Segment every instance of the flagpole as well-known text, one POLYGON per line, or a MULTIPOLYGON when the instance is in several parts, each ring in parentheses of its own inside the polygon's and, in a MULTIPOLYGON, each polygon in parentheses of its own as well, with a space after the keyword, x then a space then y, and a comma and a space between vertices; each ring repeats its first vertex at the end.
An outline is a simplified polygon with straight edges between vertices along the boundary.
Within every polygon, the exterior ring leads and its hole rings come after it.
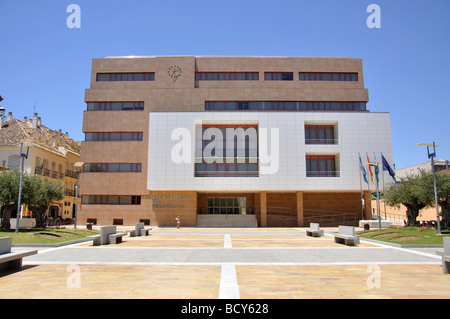
MULTIPOLYGON (((372 182, 373 182, 371 170, 370 166, 370 162, 368 157, 368 153, 366 151, 366 156, 368 161, 368 165, 369 173, 370 173, 372 182)), ((370 204, 371 204, 372 204, 372 198, 370 190, 370 184, 368 180, 368 188, 370 204)), ((371 219, 373 219, 372 206, 373 205, 371 205, 370 218, 371 219)))
POLYGON ((380 211, 379 194, 379 180, 378 176, 379 172, 379 167, 378 162, 376 162, 375 173, 376 173, 376 177, 377 193, 377 206, 379 221, 379 229, 381 229, 381 215, 380 211))
MULTIPOLYGON (((384 192, 384 187, 385 189, 384 182, 384 165, 383 163, 382 172, 382 180, 383 194, 384 192)), ((385 215, 385 219, 387 219, 386 208, 385 199, 383 198, 384 209, 385 215)), ((382 152, 380 152, 382 157, 383 159, 383 155, 382 152)))
POLYGON ((361 173, 362 173, 361 164, 362 164, 360 160, 360 154, 358 151, 359 159, 359 172, 360 188, 360 197, 361 203, 362 215, 363 220, 364 218, 364 207, 362 186, 361 173))
POLYGON ((376 169, 378 169, 378 174, 376 174, 377 184, 377 209, 379 217, 380 223, 380 229, 381 227, 381 209, 380 204, 379 181, 379 167, 378 163, 376 159, 376 154, 377 153, 373 152, 374 155, 374 159, 376 163, 377 164, 376 169))

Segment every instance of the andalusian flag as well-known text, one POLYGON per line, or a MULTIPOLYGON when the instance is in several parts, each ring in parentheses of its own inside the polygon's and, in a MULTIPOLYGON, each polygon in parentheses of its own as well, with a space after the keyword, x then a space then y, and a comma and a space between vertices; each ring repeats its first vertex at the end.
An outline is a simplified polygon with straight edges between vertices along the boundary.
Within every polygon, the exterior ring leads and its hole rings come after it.
POLYGON ((370 162, 368 155, 366 153, 368 164, 368 168, 369 170, 372 183, 373 183, 373 174, 371 169, 370 162))

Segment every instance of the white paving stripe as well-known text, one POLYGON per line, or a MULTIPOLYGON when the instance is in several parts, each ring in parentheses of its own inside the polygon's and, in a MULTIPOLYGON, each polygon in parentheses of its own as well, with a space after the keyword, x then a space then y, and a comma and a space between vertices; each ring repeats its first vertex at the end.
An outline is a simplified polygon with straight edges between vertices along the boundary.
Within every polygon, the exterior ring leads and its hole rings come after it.
POLYGON ((240 299, 239 289, 237 281, 235 265, 233 264, 222 264, 221 273, 221 277, 219 295, 219 299, 240 299))
POLYGON ((224 237, 224 248, 232 248, 232 244, 230 235, 228 234, 227 233, 224 237))
MULTIPOLYGON (((223 266, 231 266, 234 268, 236 266, 325 266, 332 265, 336 266, 359 265, 441 265, 440 261, 432 262, 411 262, 407 261, 401 262, 377 261, 369 262, 294 262, 164 262, 103 262, 71 261, 23 261, 23 265, 69 265, 73 264, 80 265, 130 265, 141 266, 174 265, 185 266, 183 265, 192 266, 222 266, 222 273, 221 278, 223 277, 224 271, 223 266)), ((224 279, 232 279, 233 275, 227 274, 224 279)), ((235 269, 234 271, 234 277, 236 278, 235 269)), ((229 271, 226 269, 225 274, 229 271)), ((237 285, 237 280, 235 279, 237 285)))

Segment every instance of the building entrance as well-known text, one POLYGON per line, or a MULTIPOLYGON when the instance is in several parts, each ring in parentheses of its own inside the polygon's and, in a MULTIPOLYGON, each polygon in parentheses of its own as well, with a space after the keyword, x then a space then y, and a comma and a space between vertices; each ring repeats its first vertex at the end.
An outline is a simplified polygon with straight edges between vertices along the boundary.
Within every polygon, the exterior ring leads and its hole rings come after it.
POLYGON ((207 214, 230 215, 243 215, 247 214, 246 197, 208 197, 207 200, 207 211, 206 209, 207 214))
POLYGON ((231 194, 223 193, 219 194, 205 193, 198 195, 198 204, 197 227, 257 227, 257 219, 254 207, 255 203, 254 194, 250 193, 242 194, 237 193, 231 194))

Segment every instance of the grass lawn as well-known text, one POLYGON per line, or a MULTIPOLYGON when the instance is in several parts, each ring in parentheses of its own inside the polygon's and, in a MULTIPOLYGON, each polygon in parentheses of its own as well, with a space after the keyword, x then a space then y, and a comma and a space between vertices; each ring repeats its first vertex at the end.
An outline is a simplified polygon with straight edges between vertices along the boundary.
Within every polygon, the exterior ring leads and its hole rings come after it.
POLYGON ((387 229, 373 229, 365 231, 358 232, 358 235, 364 238, 386 242, 399 244, 404 245, 412 244, 417 245, 417 244, 430 245, 443 245, 443 237, 447 237, 450 236, 450 230, 441 230, 441 236, 437 235, 437 230, 431 229, 424 229, 421 227, 404 227, 396 228, 392 227, 387 229))
POLYGON ((82 239, 88 236, 98 234, 98 231, 82 229, 73 229, 73 225, 71 228, 45 228, 23 229, 19 230, 19 232, 15 234, 15 230, 5 231, 0 231, 0 237, 12 237, 12 244, 53 244, 81 239, 82 239))

